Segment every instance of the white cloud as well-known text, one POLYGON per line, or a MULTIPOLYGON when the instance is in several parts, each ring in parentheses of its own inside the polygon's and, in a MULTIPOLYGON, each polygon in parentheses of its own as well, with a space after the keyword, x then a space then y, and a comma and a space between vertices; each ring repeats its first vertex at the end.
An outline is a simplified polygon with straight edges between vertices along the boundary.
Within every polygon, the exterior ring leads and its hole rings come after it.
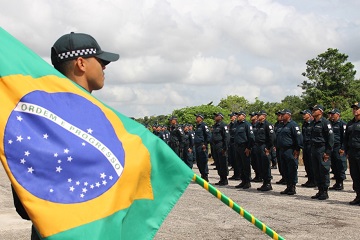
POLYGON ((287 95, 301 94, 301 89, 297 86, 305 79, 300 75, 306 68, 305 62, 330 48, 337 48, 348 56, 358 70, 360 59, 360 51, 358 47, 358 40, 360 36, 360 21, 358 14, 360 3, 354 0, 315 1, 269 0, 249 1, 228 0, 224 1, 212 0, 205 1, 195 0, 152 0, 136 1, 114 0, 92 0, 87 2, 64 0, 54 0, 50 2, 45 0, 31 1, 20 0, 2 2, 2 12, 0 19, 3 28, 9 32, 49 62, 50 48, 58 37, 71 31, 89 33, 96 38, 104 50, 118 52, 121 57, 119 61, 109 64, 106 70, 106 81, 104 89, 94 94, 102 100, 127 115, 138 117, 146 115, 168 114, 175 108, 197 105, 219 100, 233 94, 241 95, 250 101, 257 97, 264 101, 279 101, 287 95))

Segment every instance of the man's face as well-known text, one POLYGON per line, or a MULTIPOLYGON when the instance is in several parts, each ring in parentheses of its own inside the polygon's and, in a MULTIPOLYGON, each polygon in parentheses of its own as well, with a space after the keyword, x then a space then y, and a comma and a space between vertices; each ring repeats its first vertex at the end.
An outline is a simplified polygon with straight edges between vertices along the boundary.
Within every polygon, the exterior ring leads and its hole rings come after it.
MULTIPOLYGON (((101 60, 97 58, 93 57, 89 57, 91 58, 81 58, 84 60, 83 64, 85 64, 84 72, 86 79, 88 87, 88 91, 91 92, 94 90, 98 90, 102 88, 104 85, 104 79, 105 81, 104 72, 105 66, 101 60)), ((83 86, 83 87, 87 88, 84 86, 83 86)))
POLYGON ((258 120, 259 122, 263 122, 266 118, 266 115, 264 114, 260 114, 262 115, 258 115, 258 120))
POLYGON ((285 122, 288 122, 290 120, 291 116, 292 115, 285 113, 287 114, 283 114, 282 116, 282 120, 285 122))
POLYGON ((312 116, 315 118, 321 115, 322 115, 322 111, 319 109, 316 109, 312 110, 312 116))
POLYGON ((246 118, 245 117, 243 114, 239 114, 241 115, 238 115, 237 120, 241 122, 242 121, 246 118))
POLYGON ((279 114, 277 114, 277 121, 282 121, 282 119, 283 115, 279 114))
POLYGON ((341 116, 337 113, 332 113, 334 114, 330 114, 330 119, 331 121, 335 121, 336 122, 340 117, 341 116))
POLYGON ((256 122, 258 119, 257 115, 253 115, 255 116, 251 116, 250 120, 253 122, 256 122))
POLYGON ((237 116, 235 115, 233 117, 232 115, 230 119, 232 122, 236 120, 237 116))
POLYGON ((201 123, 203 119, 201 117, 197 116, 196 119, 196 121, 198 124, 201 123))
POLYGON ((308 121, 310 118, 310 114, 307 113, 302 115, 304 121, 308 121))
POLYGON ((177 121, 176 119, 171 119, 170 122, 171 125, 176 125, 177 121))

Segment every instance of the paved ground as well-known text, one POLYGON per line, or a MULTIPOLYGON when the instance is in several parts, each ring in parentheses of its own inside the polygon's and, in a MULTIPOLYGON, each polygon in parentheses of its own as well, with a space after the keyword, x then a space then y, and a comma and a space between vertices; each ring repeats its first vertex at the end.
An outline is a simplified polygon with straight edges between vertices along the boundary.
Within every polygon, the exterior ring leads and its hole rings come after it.
MULTIPOLYGON (((231 181, 229 185, 218 189, 283 237, 289 239, 359 239, 360 233, 360 206, 351 206, 347 203, 355 197, 351 187, 351 179, 348 174, 344 191, 330 192, 330 198, 324 201, 314 200, 309 197, 316 193, 315 189, 297 187, 297 195, 291 196, 283 196, 278 193, 286 188, 282 185, 273 184, 274 191, 263 193, 256 190, 260 183, 253 183, 251 189, 245 190, 239 190, 234 188, 240 181, 231 181)), ((215 240, 254 239, 269 239, 269 237, 205 190, 195 183, 191 183, 186 191, 167 218, 155 237, 156 240, 193 239, 215 240)), ((12 203, 12 199, 9 182, 1 166, 0 169, 0 240, 13 240, 30 239, 30 223, 21 219, 16 213, 12 203)), ((210 183, 218 182, 217 172, 210 167, 210 183)), ((299 166, 299 184, 306 182, 304 168, 299 166)), ((272 170, 274 182, 279 180, 278 170, 272 170)), ((194 168, 194 172, 198 173, 198 169, 194 168)))

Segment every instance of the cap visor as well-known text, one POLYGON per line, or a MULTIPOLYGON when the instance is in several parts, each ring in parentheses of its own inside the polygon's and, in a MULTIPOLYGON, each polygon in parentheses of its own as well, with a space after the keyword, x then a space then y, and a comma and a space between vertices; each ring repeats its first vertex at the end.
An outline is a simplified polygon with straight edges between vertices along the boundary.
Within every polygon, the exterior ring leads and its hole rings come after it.
POLYGON ((108 52, 103 52, 98 55, 96 55, 96 57, 102 60, 109 62, 113 62, 118 60, 120 56, 119 55, 119 54, 112 53, 108 52))

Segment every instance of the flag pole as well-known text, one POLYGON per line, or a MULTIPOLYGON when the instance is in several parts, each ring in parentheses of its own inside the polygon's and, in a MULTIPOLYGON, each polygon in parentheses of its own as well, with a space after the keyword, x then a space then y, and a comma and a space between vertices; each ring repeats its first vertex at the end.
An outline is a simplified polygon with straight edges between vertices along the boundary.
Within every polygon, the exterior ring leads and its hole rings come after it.
POLYGON ((234 202, 229 198, 222 193, 217 189, 200 177, 194 173, 193 180, 195 182, 205 189, 220 200, 227 205, 232 209, 254 225, 265 233, 272 238, 276 240, 283 240, 284 238, 279 235, 273 230, 257 219, 251 214, 234 202))

